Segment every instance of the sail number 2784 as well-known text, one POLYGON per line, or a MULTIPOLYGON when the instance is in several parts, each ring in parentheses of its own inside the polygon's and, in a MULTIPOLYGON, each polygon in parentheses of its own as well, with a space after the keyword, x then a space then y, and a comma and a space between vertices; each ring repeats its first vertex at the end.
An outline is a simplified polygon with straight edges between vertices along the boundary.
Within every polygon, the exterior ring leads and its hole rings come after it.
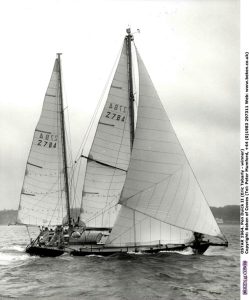
POLYGON ((37 143, 38 147, 39 146, 50 148, 56 148, 57 140, 57 135, 49 134, 45 134, 41 133, 39 136, 37 143))
POLYGON ((110 103, 109 104, 108 110, 105 114, 105 117, 109 119, 114 119, 112 120, 120 121, 124 122, 125 120, 126 113, 127 111, 127 107, 118 104, 110 103))

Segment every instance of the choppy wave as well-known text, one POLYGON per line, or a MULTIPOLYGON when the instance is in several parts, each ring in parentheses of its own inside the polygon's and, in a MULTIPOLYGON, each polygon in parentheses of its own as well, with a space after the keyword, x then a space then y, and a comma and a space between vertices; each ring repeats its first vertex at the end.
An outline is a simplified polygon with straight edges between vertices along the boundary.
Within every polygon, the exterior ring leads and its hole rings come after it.
POLYGON ((4 246, 0 248, 1 253, 2 252, 5 251, 3 252, 7 251, 11 251, 24 252, 25 248, 25 246, 17 245, 7 245, 9 246, 4 246))
POLYGON ((162 252, 155 255, 151 254, 129 253, 115 254, 109 257, 105 257, 98 255, 91 255, 84 257, 73 257, 66 254, 57 258, 48 258, 32 257, 24 253, 27 238, 20 231, 15 241, 15 229, 6 227, 4 236, 0 234, 0 273, 0 297, 11 297, 25 299, 43 298, 60 299, 102 299, 104 294, 105 299, 138 299, 197 300, 211 299, 209 300, 239 299, 239 244, 236 232, 239 236, 239 226, 228 227, 224 226, 223 230, 229 241, 229 248, 209 248, 205 255, 193 255, 192 249, 188 248, 183 251, 162 252), (9 236, 13 237, 11 241, 9 236))
POLYGON ((26 254, 19 255, 4 253, 0 252, 0 265, 7 265, 11 263, 11 262, 22 261, 29 259, 29 256, 26 254))
POLYGON ((180 251, 160 251, 160 253, 176 253, 182 255, 193 255, 194 253, 192 248, 190 247, 189 247, 185 249, 180 251))

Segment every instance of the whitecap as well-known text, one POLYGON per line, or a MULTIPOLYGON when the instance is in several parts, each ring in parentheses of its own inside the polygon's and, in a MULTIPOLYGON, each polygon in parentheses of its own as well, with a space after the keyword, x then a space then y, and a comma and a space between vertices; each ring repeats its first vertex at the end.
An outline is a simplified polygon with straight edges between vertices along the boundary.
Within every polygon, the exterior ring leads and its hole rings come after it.
POLYGON ((132 255, 147 255, 151 253, 140 252, 142 251, 137 252, 133 251, 128 251, 127 254, 132 255))
POLYGON ((88 257, 105 257, 102 255, 91 254, 89 255, 85 255, 88 257))
POLYGON ((10 246, 5 246, 1 248, 1 251, 7 251, 5 250, 9 251, 13 251, 24 252, 25 248, 24 246, 16 245, 8 245, 10 246))
POLYGON ((7 265, 13 262, 20 261, 22 261, 27 259, 30 257, 27 254, 19 255, 10 254, 6 253, 1 253, 0 251, 0 265, 7 265))
POLYGON ((166 251, 164 250, 160 251, 160 253, 175 253, 183 255, 193 255, 194 253, 192 248, 190 247, 189 247, 185 249, 180 251, 172 250, 173 251, 167 250, 166 251))

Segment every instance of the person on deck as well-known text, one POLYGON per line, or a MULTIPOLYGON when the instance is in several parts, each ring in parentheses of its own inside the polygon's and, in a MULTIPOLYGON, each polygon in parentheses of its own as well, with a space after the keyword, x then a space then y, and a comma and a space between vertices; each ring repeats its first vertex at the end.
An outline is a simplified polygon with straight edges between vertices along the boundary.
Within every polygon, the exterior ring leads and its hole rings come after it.
POLYGON ((51 240, 48 244, 48 246, 54 246, 63 247, 64 243, 63 228, 61 225, 58 225, 55 229, 54 234, 51 240))
POLYGON ((196 248, 198 248, 203 240, 204 235, 202 233, 194 232, 194 239, 195 237, 194 243, 196 248))
POLYGON ((49 240, 49 231, 47 227, 46 226, 42 233, 39 241, 41 243, 39 244, 45 245, 46 245, 46 244, 49 240))

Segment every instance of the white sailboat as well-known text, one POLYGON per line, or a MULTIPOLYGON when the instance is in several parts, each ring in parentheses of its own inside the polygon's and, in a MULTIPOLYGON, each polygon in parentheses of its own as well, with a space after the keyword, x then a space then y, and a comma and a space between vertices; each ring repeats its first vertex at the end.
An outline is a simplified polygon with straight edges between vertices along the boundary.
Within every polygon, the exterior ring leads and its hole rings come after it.
MULTIPOLYGON (((188 161, 136 47, 132 50, 133 36, 128 28, 117 66, 96 130, 89 153, 82 153, 81 158, 86 160, 86 166, 80 212, 80 218, 86 226, 76 241, 71 235, 63 249, 40 245, 39 238, 27 247, 27 253, 54 256, 69 252, 73 255, 85 255, 92 254, 109 255, 114 253, 135 251, 154 253, 162 251, 182 250, 192 246, 195 253, 203 254, 209 246, 228 246, 227 241, 216 222, 188 161), (133 64, 136 60, 138 79, 134 81, 134 71, 133 64), (209 242, 210 237, 218 238, 223 242, 209 242), (139 82, 139 86, 135 87, 135 82, 139 82), (137 99, 135 108, 135 95, 137 99)), ((45 98, 42 113, 35 132, 27 164, 18 215, 18 222, 29 225, 59 225, 64 220, 68 227, 72 229, 70 209, 67 161, 61 78, 60 56, 58 54, 45 98)))
POLYGON ((227 240, 220 230, 192 170, 143 62, 136 48, 134 58, 132 48, 133 36, 128 28, 120 57, 103 111, 99 120, 92 146, 88 155, 82 155, 87 161, 87 165, 83 190, 81 218, 89 229, 104 231, 109 229, 110 234, 105 241, 94 246, 85 245, 71 254, 78 255, 84 255, 94 253, 105 255, 121 251, 125 252, 130 251, 157 252, 162 250, 183 249, 190 246, 198 253, 202 253, 211 245, 228 245, 227 240), (139 88, 138 107, 134 109, 134 89, 133 62, 137 60, 139 88), (223 243, 212 243, 204 239, 204 235, 220 238, 223 243))

